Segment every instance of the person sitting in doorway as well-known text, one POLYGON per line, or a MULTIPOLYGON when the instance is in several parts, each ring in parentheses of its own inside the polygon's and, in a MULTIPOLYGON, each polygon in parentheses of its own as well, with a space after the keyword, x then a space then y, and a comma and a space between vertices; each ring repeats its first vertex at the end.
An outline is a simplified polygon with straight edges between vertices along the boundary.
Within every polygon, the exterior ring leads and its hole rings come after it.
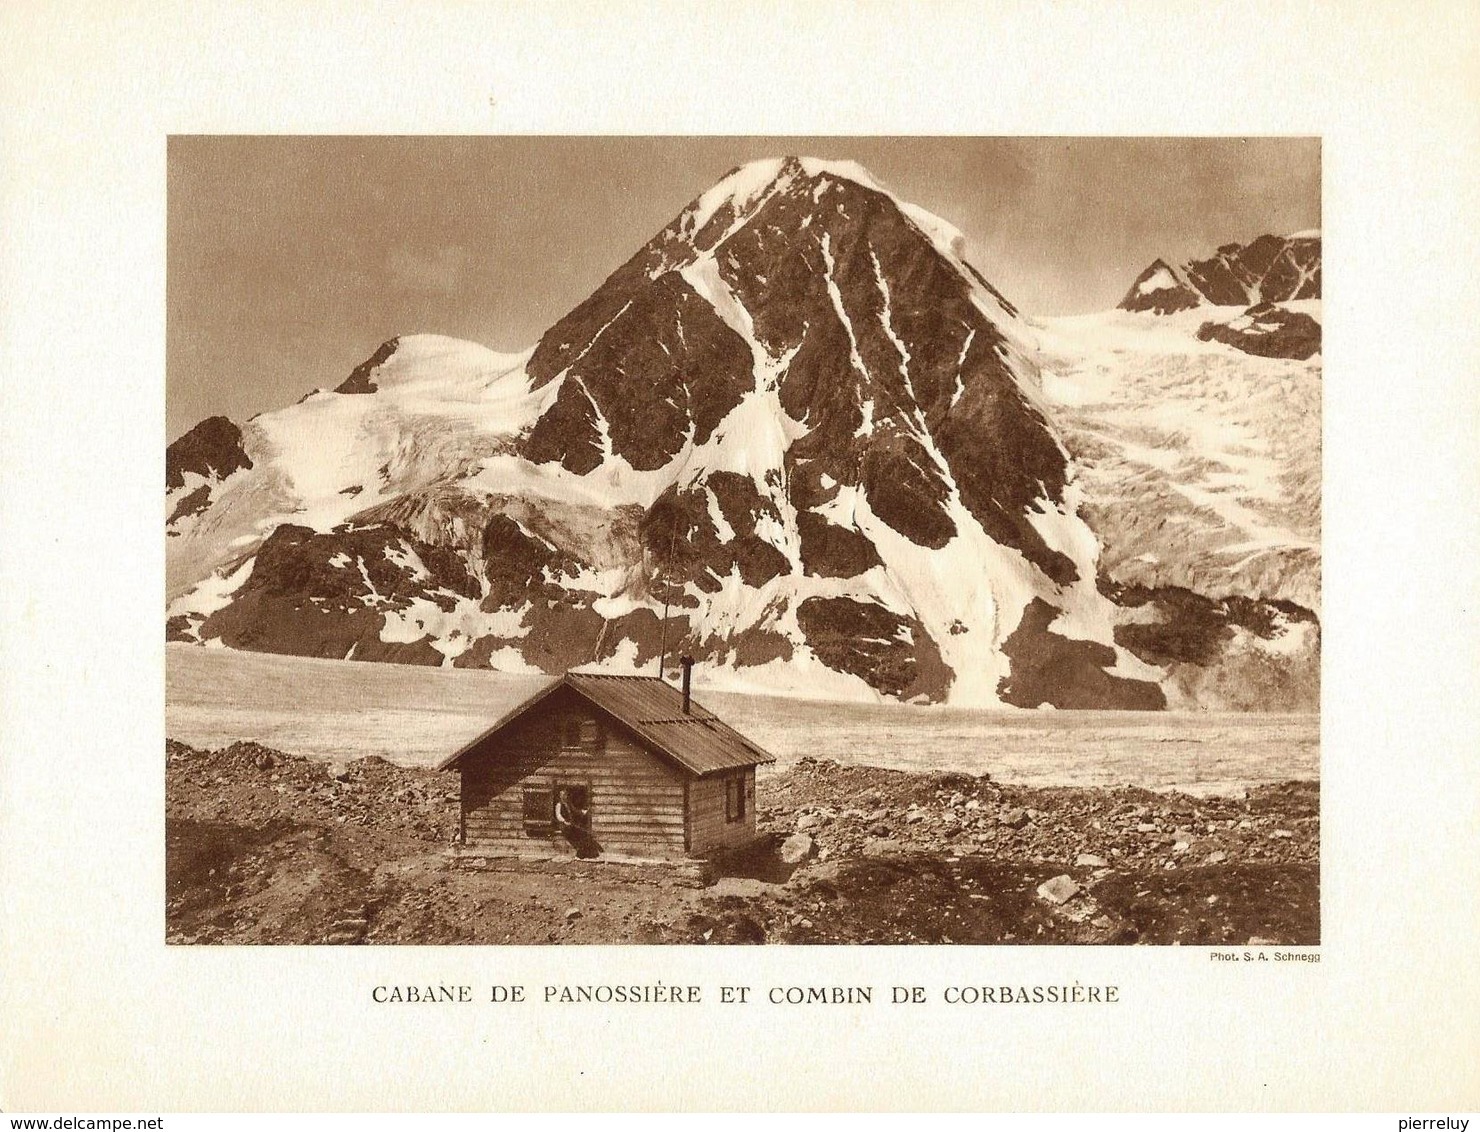
POLYGON ((600 850, 590 832, 590 813, 586 798, 587 792, 584 788, 561 788, 557 795, 555 807, 555 825, 576 850, 576 855, 581 858, 593 858, 599 855, 600 850))

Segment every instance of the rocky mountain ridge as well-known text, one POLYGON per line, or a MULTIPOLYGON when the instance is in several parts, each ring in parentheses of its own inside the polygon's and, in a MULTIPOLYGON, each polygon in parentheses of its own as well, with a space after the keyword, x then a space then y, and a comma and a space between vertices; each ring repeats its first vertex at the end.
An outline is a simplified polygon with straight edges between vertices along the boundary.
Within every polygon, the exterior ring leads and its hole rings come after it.
POLYGON ((1251 305, 1321 298, 1322 237, 1317 229, 1284 236, 1264 235, 1245 245, 1230 243, 1219 247, 1212 256, 1174 266, 1158 258, 1138 276, 1119 305, 1120 309, 1167 314, 1201 305, 1246 307, 1251 305))

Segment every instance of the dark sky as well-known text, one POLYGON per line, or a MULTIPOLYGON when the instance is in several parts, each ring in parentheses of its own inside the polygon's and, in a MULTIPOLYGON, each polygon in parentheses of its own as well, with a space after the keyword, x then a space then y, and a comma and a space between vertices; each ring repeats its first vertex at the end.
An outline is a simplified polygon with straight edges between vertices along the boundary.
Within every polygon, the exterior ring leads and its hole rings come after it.
POLYGON ((525 348, 711 184, 744 160, 791 153, 859 161, 897 195, 936 212, 967 234, 972 262, 1012 301, 1029 314, 1077 313, 1112 307, 1151 259, 1203 255, 1219 244, 1320 226, 1320 164, 1318 139, 1046 138, 412 137, 184 137, 171 137, 168 152, 167 430, 171 440, 207 415, 246 416, 292 403, 311 388, 336 385, 385 339, 402 333, 441 332, 511 352, 525 348))

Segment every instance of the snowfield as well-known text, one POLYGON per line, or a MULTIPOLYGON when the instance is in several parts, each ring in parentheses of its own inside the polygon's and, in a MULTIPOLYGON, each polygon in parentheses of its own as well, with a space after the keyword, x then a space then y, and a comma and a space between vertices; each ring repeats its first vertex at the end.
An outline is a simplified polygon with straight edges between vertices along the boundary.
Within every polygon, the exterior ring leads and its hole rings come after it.
MULTIPOLYGON (((1319 719, 1314 715, 980 710, 825 702, 714 692, 698 671, 695 696, 788 765, 804 756, 907 770, 951 770, 990 774, 999 781, 1033 785, 1111 786, 1127 784, 1208 794, 1239 792, 1252 783, 1319 778, 1319 719)), ((550 677, 297 658, 173 644, 167 646, 166 735, 197 747, 216 748, 243 739, 330 762, 379 755, 400 765, 432 766, 549 681, 550 677)))
MULTIPOLYGON (((1085 498, 1085 513, 1101 542, 1100 569, 1121 583, 1182 586, 1212 595, 1232 593, 1291 601, 1320 610, 1321 357, 1300 361, 1254 357, 1217 342, 1198 342, 1194 333, 1203 322, 1236 320, 1243 310, 1205 306, 1167 316, 1115 310, 1082 316, 1038 319, 1043 389, 1076 462, 1085 498)), ((1281 304, 1319 319, 1319 300, 1281 304)))
POLYGON ((326 532, 361 511, 446 478, 450 468, 472 471, 530 425, 549 399, 548 390, 532 393, 522 367, 529 354, 503 355, 472 343, 436 335, 408 335, 399 339, 396 351, 374 371, 375 393, 352 395, 315 390, 295 405, 256 416, 243 427, 243 445, 254 465, 223 480, 208 511, 179 523, 167 555, 167 593, 174 613, 203 612, 222 592, 220 580, 210 577, 218 568, 233 570, 280 524, 290 522, 326 532), (199 597, 178 601, 199 584, 199 597))

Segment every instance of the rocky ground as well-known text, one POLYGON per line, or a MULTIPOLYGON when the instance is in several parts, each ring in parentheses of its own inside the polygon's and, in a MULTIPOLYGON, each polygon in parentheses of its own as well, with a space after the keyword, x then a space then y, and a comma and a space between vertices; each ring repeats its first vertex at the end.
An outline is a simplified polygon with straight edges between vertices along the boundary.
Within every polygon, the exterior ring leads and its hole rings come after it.
POLYGON ((1174 943, 1212 945, 1319 943, 1319 799, 1317 783, 1291 782, 1251 789, 1245 797, 1199 797, 1134 789, 1028 788, 961 774, 916 774, 809 759, 759 780, 759 845, 723 865, 714 884, 697 888, 657 871, 650 879, 450 870, 443 853, 452 844, 457 822, 457 777, 367 758, 335 767, 245 743, 210 752, 171 742, 167 744, 167 939, 173 943, 1174 943))

